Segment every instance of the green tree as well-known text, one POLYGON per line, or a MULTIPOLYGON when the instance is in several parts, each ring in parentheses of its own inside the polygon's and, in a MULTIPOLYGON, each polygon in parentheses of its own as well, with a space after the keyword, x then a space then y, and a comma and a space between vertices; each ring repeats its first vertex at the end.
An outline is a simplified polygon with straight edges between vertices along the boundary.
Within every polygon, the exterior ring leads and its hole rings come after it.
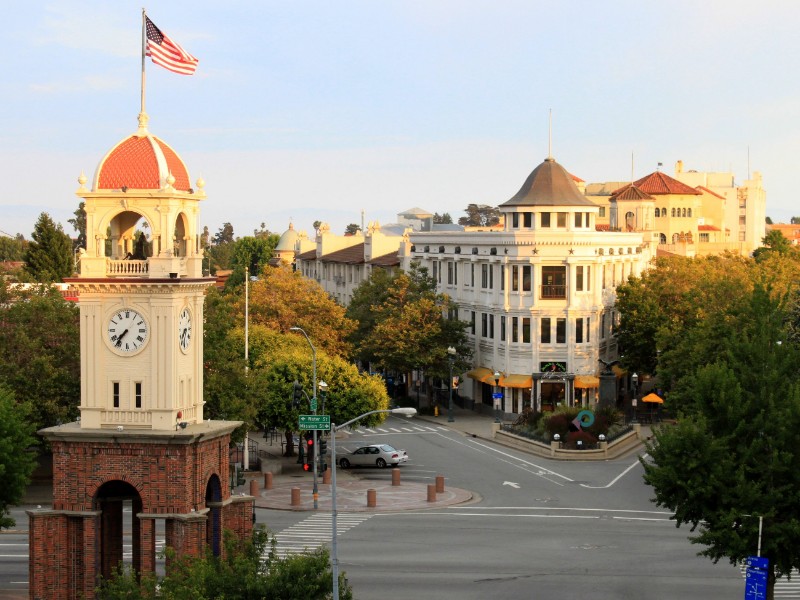
POLYGON ((74 212, 74 217, 68 220, 78 234, 74 244, 73 250, 80 248, 86 248, 87 239, 86 236, 86 221, 85 202, 81 201, 78 207, 74 212))
POLYGON ((228 243, 232 243, 234 240, 234 232, 233 227, 230 222, 225 222, 223 225, 213 237, 213 242, 215 245, 219 245, 228 243))
POLYGON ((440 215, 439 213, 434 213, 433 220, 433 224, 452 224, 453 222, 452 218, 450 214, 446 212, 440 215))
POLYGON ((0 480, 3 484, 0 488, 0 530, 14 526, 16 522, 9 515, 9 507, 20 503, 36 464, 36 454, 30 451, 38 442, 34 435, 35 426, 30 417, 30 405, 26 403, 16 403, 12 389, 0 383, 0 480))
POLYGON ((677 527, 687 523, 696 534, 691 541, 706 547, 699 553, 717 562, 725 557, 735 564, 756 552, 759 542, 759 516, 764 520, 761 536, 761 555, 768 558, 773 569, 769 579, 768 597, 772 598, 775 577, 800 567, 800 472, 796 468, 800 455, 793 424, 800 420, 800 386, 797 382, 797 366, 800 362, 800 350, 795 343, 786 342, 786 305, 763 286, 756 286, 740 310, 732 311, 729 327, 716 329, 716 342, 724 349, 713 361, 689 370, 685 376, 694 399, 691 411, 674 426, 658 428, 647 448, 650 459, 642 459, 646 482, 654 488, 656 504, 673 511, 677 527))
POLYGON ((230 268, 234 269, 226 284, 230 286, 240 285, 244 280, 245 267, 249 269, 250 277, 258 277, 273 255, 274 250, 280 238, 276 233, 262 236, 254 237, 249 236, 237 239, 232 245, 232 250, 230 262, 230 268))
MULTIPOLYGON (((171 558, 170 568, 164 578, 148 574, 138 576, 129 570, 122 570, 114 577, 97 588, 97 600, 154 600, 158 598, 173 600, 242 600, 274 598, 324 600, 331 598, 333 577, 327 548, 279 558, 275 550, 275 542, 263 528, 258 528, 251 539, 238 540, 226 531, 224 557, 215 557, 209 554, 199 558, 189 557, 175 558, 171 549, 165 553, 171 558)), ((352 600, 353 594, 345 573, 339 572, 339 592, 341 600, 352 600)))
POLYGON ((344 233, 345 236, 349 236, 356 235, 359 231, 360 233, 361 229, 359 225, 352 223, 346 226, 344 233))
POLYGON ((0 261, 23 261, 28 243, 20 233, 13 237, 7 237, 0 234, 0 261))
POLYGON ((75 419, 80 401, 80 356, 79 311, 75 304, 65 301, 59 293, 45 285, 25 292, 10 288, 0 280, 0 379, 10 387, 18 398, 23 398, 33 406, 30 418, 35 427, 49 426, 75 419))
POLYGON ((360 321, 358 336, 354 335, 358 355, 386 371, 401 374, 420 368, 433 375, 444 377, 449 371, 448 347, 453 346, 457 352, 459 368, 466 365, 470 355, 465 332, 467 323, 457 319, 457 307, 448 296, 436 293, 436 283, 424 268, 414 263, 408 273, 399 270, 391 274, 374 271, 370 279, 361 285, 354 295, 349 314, 360 321))
POLYGON ((792 246, 790 241, 786 238, 780 230, 770 230, 762 240, 763 246, 754 251, 753 256, 757 261, 762 260, 770 253, 776 253, 785 255, 797 251, 792 246))
POLYGON ((64 231, 61 225, 54 222, 47 213, 41 213, 32 234, 32 240, 29 244, 25 256, 25 270, 34 280, 44 282, 59 282, 73 273, 73 264, 72 241, 64 231))
POLYGON ((465 210, 467 216, 459 218, 458 224, 465 226, 492 226, 498 224, 500 219, 500 212, 496 207, 492 207, 488 205, 481 205, 470 203, 465 210))

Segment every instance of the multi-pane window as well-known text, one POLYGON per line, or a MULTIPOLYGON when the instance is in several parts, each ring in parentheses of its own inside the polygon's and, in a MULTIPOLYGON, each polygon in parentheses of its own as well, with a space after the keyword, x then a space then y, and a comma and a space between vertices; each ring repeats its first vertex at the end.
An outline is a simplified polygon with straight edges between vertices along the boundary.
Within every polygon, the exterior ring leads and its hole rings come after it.
POLYGON ((505 267, 504 265, 500 265, 500 291, 505 290, 505 267))
POLYGON ((519 267, 513 264, 511 274, 511 290, 515 292, 519 291, 519 267))
POLYGON ((494 326, 495 318, 493 314, 492 314, 490 315, 489 316, 489 333, 488 337, 491 339, 495 338, 494 337, 494 326))
POLYGON ((541 344, 547 344, 551 343, 551 319, 548 317, 543 317, 541 320, 540 334, 541 344))
POLYGON ((488 265, 488 278, 489 282, 488 286, 490 289, 494 289, 493 276, 494 270, 494 266, 492 265, 488 265))
POLYGON ((473 287, 475 286, 475 267, 474 263, 470 263, 470 286, 473 287))
POLYGON ((482 337, 487 338, 488 336, 488 313, 481 313, 481 333, 482 337))
POLYGON ((506 341, 506 317, 501 315, 500 320, 500 341, 506 341))
POLYGON ((540 212, 540 216, 541 226, 543 228, 549 228, 551 225, 551 213, 545 212, 541 213, 540 212))
POLYGON ((562 266, 542 266, 542 275, 541 298, 566 298, 566 267, 562 266))
POLYGON ((531 292, 531 281, 532 267, 529 265, 524 265, 522 268, 522 291, 527 292, 531 292))
POLYGON ((519 228, 519 213, 512 213, 512 227, 515 228, 519 228))
POLYGON ((476 328, 476 315, 475 311, 471 311, 471 321, 470 319, 471 327, 471 334, 475 336, 476 328))
POLYGON ((113 382, 112 386, 112 390, 113 408, 120 408, 120 382, 113 382))
POLYGON ((432 262, 432 277, 434 281, 439 281, 438 276, 438 261, 434 260, 432 262))
POLYGON ((566 318, 556 318, 556 344, 562 344, 566 343, 566 318))
POLYGON ((511 334, 512 336, 512 340, 510 340, 514 343, 518 343, 518 317, 512 317, 512 330, 511 334))
POLYGON ((576 291, 591 291, 591 284, 590 274, 591 266, 576 266, 576 291))
POLYGON ((575 344, 579 344, 583 343, 583 319, 578 317, 575 321, 575 344))
POLYGON ((563 212, 559 212, 558 214, 557 212, 557 227, 560 228, 564 228, 566 227, 567 217, 567 213, 563 212))
POLYGON ((577 213, 574 213, 574 223, 576 228, 580 228, 583 227, 583 213, 579 212, 575 212, 577 213))
POLYGON ((489 286, 489 277, 490 265, 486 264, 481 264, 481 287, 486 290, 489 286))
POLYGON ((531 343, 531 317, 522 317, 522 343, 531 343))
POLYGON ((135 402, 135 408, 142 408, 142 382, 135 382, 134 388, 135 402))
POLYGON ((450 261, 446 264, 448 265, 448 279, 447 283, 450 285, 454 285, 454 276, 455 268, 454 262, 450 261))
POLYGON ((531 228, 532 226, 532 213, 528 212, 524 213, 524 227, 527 228, 531 228))

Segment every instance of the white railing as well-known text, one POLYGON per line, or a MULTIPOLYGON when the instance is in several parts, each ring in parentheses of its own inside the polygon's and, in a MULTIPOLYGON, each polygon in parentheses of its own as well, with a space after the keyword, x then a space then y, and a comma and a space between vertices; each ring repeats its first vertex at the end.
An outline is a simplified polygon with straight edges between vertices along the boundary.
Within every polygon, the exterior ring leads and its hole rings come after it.
POLYGON ((132 410, 114 409, 112 410, 105 410, 101 412, 101 422, 103 427, 122 425, 126 425, 134 427, 147 427, 151 426, 151 412, 142 410, 132 410))
POLYGON ((106 271, 108 276, 140 276, 148 274, 148 260, 119 260, 107 259, 106 271))

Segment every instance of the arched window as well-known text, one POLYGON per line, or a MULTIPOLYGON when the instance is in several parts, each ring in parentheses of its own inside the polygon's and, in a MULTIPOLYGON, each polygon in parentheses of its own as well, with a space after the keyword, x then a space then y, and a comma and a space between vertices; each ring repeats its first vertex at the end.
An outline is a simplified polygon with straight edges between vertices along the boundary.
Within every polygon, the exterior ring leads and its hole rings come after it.
POLYGON ((660 215, 659 208, 655 208, 655 216, 657 219, 660 215))
POLYGON ((682 217, 687 217, 687 210, 688 209, 684 208, 682 210, 682 217))
POLYGON ((673 207, 671 210, 671 215, 672 217, 676 217, 676 208, 673 207))
POLYGON ((692 216, 692 209, 690 208, 688 208, 688 217, 691 218, 692 216))

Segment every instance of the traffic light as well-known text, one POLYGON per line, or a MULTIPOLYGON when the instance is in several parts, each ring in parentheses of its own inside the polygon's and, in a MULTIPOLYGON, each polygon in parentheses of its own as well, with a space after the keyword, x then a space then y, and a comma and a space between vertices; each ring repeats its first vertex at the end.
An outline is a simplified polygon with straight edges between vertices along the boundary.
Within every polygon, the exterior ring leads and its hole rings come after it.
POLYGON ((327 464, 326 460, 327 452, 327 441, 321 438, 318 441, 319 451, 319 455, 321 463, 320 466, 320 471, 324 473, 327 469, 327 464))
POLYGON ((301 403, 303 391, 302 386, 296 379, 293 384, 293 408, 299 408, 301 403))
POLYGON ((303 467, 305 471, 313 471, 314 460, 315 452, 314 441, 312 432, 308 432, 306 435, 306 454, 305 463, 303 467))

